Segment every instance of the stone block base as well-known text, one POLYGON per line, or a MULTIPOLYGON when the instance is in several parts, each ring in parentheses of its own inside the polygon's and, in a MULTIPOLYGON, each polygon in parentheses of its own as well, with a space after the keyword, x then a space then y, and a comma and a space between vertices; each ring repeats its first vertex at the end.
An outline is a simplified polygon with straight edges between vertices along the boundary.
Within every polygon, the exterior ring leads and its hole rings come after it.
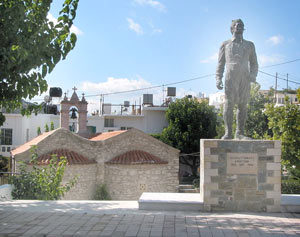
POLYGON ((281 152, 281 146, 280 141, 253 140, 249 141, 235 140, 214 140, 202 139, 200 142, 200 191, 201 197, 204 203, 204 209, 207 211, 240 211, 263 212, 280 212, 281 184, 281 166, 280 162, 281 152))

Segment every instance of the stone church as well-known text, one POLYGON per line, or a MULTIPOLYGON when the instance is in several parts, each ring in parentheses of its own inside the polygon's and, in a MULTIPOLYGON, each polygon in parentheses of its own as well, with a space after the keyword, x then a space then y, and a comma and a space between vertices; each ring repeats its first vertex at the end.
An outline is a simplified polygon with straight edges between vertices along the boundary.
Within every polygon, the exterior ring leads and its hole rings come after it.
POLYGON ((63 156, 67 157, 67 166, 64 177, 63 182, 66 182, 77 175, 78 178, 77 184, 64 196, 64 200, 93 200, 96 188, 105 183, 113 200, 137 200, 143 192, 177 192, 177 188, 179 184, 178 176, 179 164, 179 150, 167 145, 137 129, 126 130, 102 133, 95 136, 89 139, 86 128, 87 108, 87 103, 84 98, 80 101, 75 91, 70 100, 65 97, 61 104, 61 128, 45 133, 20 146, 11 152, 13 162, 14 170, 18 170, 18 161, 25 161, 29 162, 31 156, 30 149, 34 144, 37 148, 38 158, 38 165, 48 165, 52 154, 57 154, 58 157, 63 156), (77 133, 69 131, 69 115, 71 106, 75 106, 78 111, 78 118, 77 133))

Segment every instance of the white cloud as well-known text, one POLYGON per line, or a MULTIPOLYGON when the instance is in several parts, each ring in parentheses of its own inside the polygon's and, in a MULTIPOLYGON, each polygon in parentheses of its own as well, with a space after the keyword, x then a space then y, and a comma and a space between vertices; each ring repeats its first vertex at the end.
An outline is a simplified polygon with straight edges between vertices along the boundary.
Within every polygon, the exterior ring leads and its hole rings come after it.
MULTIPOLYGON (((118 93, 113 95, 104 95, 104 103, 121 104, 125 101, 130 101, 130 105, 138 105, 143 102, 143 94, 153 94, 153 101, 155 105, 161 105, 163 102, 163 97, 162 87, 152 88, 154 89, 137 90, 152 87, 156 86, 139 76, 137 76, 137 79, 119 78, 109 77, 105 82, 101 82, 97 83, 88 81, 82 82, 78 89, 80 91, 84 92, 86 96, 86 100, 88 101, 88 109, 89 113, 96 112, 94 111, 99 110, 100 104, 100 96, 89 97, 89 95, 98 95, 124 91, 139 90, 135 92, 122 93, 118 93)), ((187 95, 191 95, 195 96, 199 94, 191 90, 193 89, 188 90, 181 88, 177 88, 177 94, 176 98, 181 98, 187 95)), ((116 110, 120 109, 120 106, 113 109, 116 110)), ((167 94, 165 92, 164 97, 165 99, 167 94)))
MULTIPOLYGON (((70 29, 71 32, 76 34, 77 35, 82 35, 83 33, 80 29, 73 24, 70 29)), ((57 20, 51 13, 48 13, 47 17, 49 21, 54 22, 52 23, 57 24, 58 21, 57 20)))
POLYGON ((150 6, 158 10, 158 11, 165 12, 166 12, 166 8, 163 4, 158 1, 152 0, 132 0, 136 3, 143 6, 150 6))
POLYGON ((141 25, 135 22, 130 18, 127 18, 127 21, 129 25, 128 27, 139 35, 142 35, 144 33, 142 27, 140 26, 141 25))
MULTIPOLYGON (((143 90, 138 89, 153 87, 151 83, 138 76, 137 75, 137 79, 119 78, 109 77, 105 82, 101 82, 97 83, 88 81, 82 82, 80 86, 79 85, 79 90, 82 91, 87 95, 96 95, 127 91, 132 91, 127 93, 119 93, 112 95, 104 95, 104 103, 121 104, 125 101, 130 101, 131 106, 134 104, 139 105, 142 100, 143 94, 153 94, 154 104, 161 104, 162 100, 162 89, 158 88, 143 90), (138 90, 140 91, 133 92, 132 90, 138 90)), ((99 109, 100 103, 99 101, 100 97, 91 97, 87 96, 86 99, 89 103, 88 108, 89 114, 99 109)), ((116 110, 120 109, 120 107, 115 107, 116 110)))
POLYGON ((162 29, 156 28, 151 20, 149 21, 148 22, 148 23, 150 27, 152 30, 151 34, 161 34, 163 32, 162 29))
POLYGON ((152 86, 150 82, 148 82, 142 78, 140 77, 137 79, 119 78, 109 77, 106 82, 104 82, 96 83, 87 81, 82 83, 80 87, 82 91, 87 91, 90 93, 95 93, 99 94, 104 93, 111 93, 115 92, 132 90, 144 88, 152 86))
POLYGON ((218 53, 216 53, 207 58, 200 61, 202 63, 216 63, 218 59, 218 53))
POLYGON ((258 62, 260 66, 266 66, 279 63, 283 62, 285 60, 285 56, 281 55, 276 55, 278 54, 272 55, 267 55, 262 54, 258 55, 258 62))
POLYGON ((274 35, 276 36, 272 36, 266 40, 266 42, 272 45, 277 45, 283 42, 284 41, 284 37, 280 35, 274 35))

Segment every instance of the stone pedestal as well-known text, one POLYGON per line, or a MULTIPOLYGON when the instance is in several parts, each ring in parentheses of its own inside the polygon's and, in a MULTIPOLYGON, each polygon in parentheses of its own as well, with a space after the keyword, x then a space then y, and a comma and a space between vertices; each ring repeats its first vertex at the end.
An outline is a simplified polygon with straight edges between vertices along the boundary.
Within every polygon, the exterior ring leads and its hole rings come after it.
POLYGON ((201 155, 200 168, 200 190, 201 198, 204 203, 204 211, 240 211, 263 212, 280 212, 281 186, 281 166, 280 162, 281 154, 281 145, 280 141, 253 140, 249 141, 235 140, 214 140, 202 139, 200 142, 200 151, 201 155))

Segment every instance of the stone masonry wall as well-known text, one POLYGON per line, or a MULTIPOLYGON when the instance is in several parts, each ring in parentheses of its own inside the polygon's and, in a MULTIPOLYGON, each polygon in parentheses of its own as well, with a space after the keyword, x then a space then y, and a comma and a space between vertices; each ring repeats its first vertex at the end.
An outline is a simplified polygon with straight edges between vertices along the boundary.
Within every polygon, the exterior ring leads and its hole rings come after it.
POLYGON ((202 139, 200 146, 201 155, 200 168, 200 193, 204 203, 204 207, 206 211, 245 211, 268 212, 280 212, 281 184, 281 166, 280 162, 281 154, 281 145, 280 141, 271 141, 253 140, 249 141, 231 140, 208 140, 202 139))
POLYGON ((168 165, 156 165, 147 164, 143 165, 105 165, 105 183, 107 184, 109 192, 111 195, 113 200, 138 200, 143 192, 177 192, 178 182, 178 178, 177 173, 172 171, 168 165))
MULTIPOLYGON (((109 189, 113 197, 118 200, 124 199, 129 200, 136 200, 140 197, 138 193, 130 194, 124 191, 122 187, 129 187, 127 181, 133 182, 132 180, 144 180, 145 174, 149 182, 147 190, 153 192, 177 192, 177 188, 179 184, 178 176, 179 164, 179 151, 138 130, 134 129, 129 130, 115 137, 102 141, 90 141, 74 134, 64 129, 59 129, 39 143, 37 151, 39 155, 47 153, 55 149, 65 148, 76 152, 88 158, 97 162, 97 164, 91 165, 71 165, 67 167, 64 180, 68 180, 70 176, 76 174, 81 177, 76 186, 65 195, 64 199, 92 199, 95 191, 92 188, 104 183, 110 187, 109 189), (130 150, 140 150, 148 152, 168 162, 168 164, 160 165, 135 165, 131 167, 127 165, 105 165, 105 162, 130 150), (161 182, 162 186, 156 185, 152 182, 158 178, 161 182), (124 196, 120 190, 122 190, 126 193, 124 196), (128 173, 132 174, 127 177, 128 173), (127 174, 121 176, 119 174, 127 174)), ((30 151, 26 151, 15 156, 16 161, 29 161, 31 156, 30 151)), ((145 182, 134 182, 138 186, 129 186, 134 190, 138 190, 141 184, 145 184, 145 182)))
POLYGON ((63 200, 90 200, 94 198, 94 194, 95 190, 96 180, 97 164, 90 164, 86 165, 68 165, 65 170, 65 172, 62 183, 65 184, 76 176, 77 178, 77 182, 73 188, 68 192, 65 195, 62 199, 63 200))

